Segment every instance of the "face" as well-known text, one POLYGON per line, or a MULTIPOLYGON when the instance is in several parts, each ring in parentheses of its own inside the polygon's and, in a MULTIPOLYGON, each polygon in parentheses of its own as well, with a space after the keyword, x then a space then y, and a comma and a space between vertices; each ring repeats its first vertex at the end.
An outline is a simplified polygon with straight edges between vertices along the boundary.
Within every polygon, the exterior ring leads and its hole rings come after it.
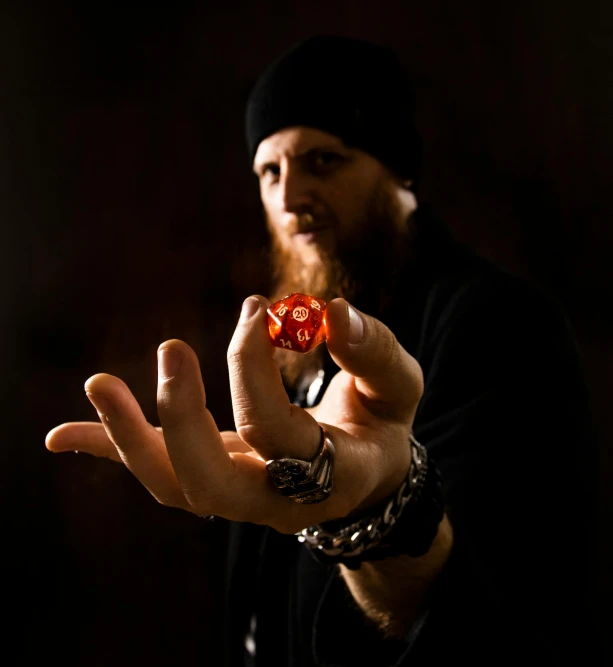
POLYGON ((267 138, 259 145, 254 161, 254 171, 259 179, 261 197, 271 234, 283 250, 291 253, 306 267, 319 264, 324 257, 332 258, 359 242, 368 232, 370 222, 365 214, 371 209, 375 199, 384 188, 390 197, 396 197, 399 210, 397 218, 392 221, 397 231, 402 231, 410 214, 415 207, 415 200, 381 162, 363 151, 348 147, 338 137, 313 128, 295 127, 282 130, 267 138))
MULTIPOLYGON (((365 152, 345 145, 338 137, 313 128, 295 127, 282 130, 261 141, 254 160, 254 171, 259 179, 261 197, 272 241, 272 261, 275 277, 272 301, 297 291, 318 296, 327 301, 340 295, 370 314, 380 317, 385 308, 386 299, 393 291, 393 278, 400 263, 406 259, 406 247, 411 231, 410 218, 417 205, 412 192, 378 160, 365 152)), ((299 369, 317 356, 311 353, 303 359, 301 355, 288 355, 287 363, 299 369)))

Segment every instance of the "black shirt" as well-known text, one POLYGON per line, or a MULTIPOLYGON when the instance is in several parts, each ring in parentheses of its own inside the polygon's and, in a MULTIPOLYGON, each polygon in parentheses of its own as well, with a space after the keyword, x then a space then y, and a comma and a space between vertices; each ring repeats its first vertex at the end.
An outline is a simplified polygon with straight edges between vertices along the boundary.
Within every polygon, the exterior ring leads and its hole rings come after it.
MULTIPOLYGON (((441 472, 446 509, 454 531, 453 553, 416 624, 402 641, 385 639, 360 613, 336 569, 318 564, 296 538, 254 525, 238 524, 231 527, 228 589, 231 665, 250 665, 251 658, 244 648, 244 635, 255 618, 255 665, 269 667, 382 665, 443 665, 459 659, 472 666, 517 664, 562 665, 579 664, 592 640, 586 590, 591 520, 590 482, 594 479, 595 452, 587 392, 576 345, 563 312, 547 294, 501 270, 456 243, 441 224, 421 209, 417 218, 417 255, 400 282, 394 304, 385 321, 405 349, 421 363, 426 387, 414 423, 414 436, 425 446, 441 472)), ((320 398, 336 369, 329 359, 320 398)))

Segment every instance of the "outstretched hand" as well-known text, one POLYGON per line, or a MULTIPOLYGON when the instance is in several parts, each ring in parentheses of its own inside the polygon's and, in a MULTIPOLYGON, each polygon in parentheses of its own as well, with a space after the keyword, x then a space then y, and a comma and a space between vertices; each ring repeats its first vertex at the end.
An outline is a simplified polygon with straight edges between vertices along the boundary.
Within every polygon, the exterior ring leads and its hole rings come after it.
POLYGON ((342 299, 331 300, 327 309, 327 347, 341 371, 334 377, 318 407, 306 410, 289 403, 268 336, 266 322, 268 301, 259 295, 247 298, 227 354, 236 431, 219 431, 207 405, 197 356, 187 344, 178 340, 165 341, 159 348, 158 411, 161 427, 149 425, 131 391, 119 378, 105 374, 94 375, 84 386, 102 421, 60 424, 47 435, 46 445, 52 452, 81 451, 123 462, 160 503, 205 515, 269 525, 281 532, 294 533, 309 525, 344 516, 382 500, 400 485, 410 465, 409 437, 415 412, 423 391, 423 377, 418 363, 401 347, 389 329, 378 320, 358 312, 342 299), (311 460, 320 442, 320 423, 330 435, 337 453, 331 497, 316 505, 301 505, 281 495, 270 480, 264 461, 282 456, 311 460))

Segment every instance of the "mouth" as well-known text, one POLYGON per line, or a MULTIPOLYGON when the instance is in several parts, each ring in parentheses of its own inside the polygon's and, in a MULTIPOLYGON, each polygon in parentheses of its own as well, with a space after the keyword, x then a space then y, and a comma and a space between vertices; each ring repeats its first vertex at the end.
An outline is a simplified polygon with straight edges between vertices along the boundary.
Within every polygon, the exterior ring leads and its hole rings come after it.
POLYGON ((311 226, 298 229, 293 234, 294 239, 307 243, 316 243, 321 241, 327 235, 326 233, 330 231, 330 227, 327 225, 322 225, 320 226, 311 226))
POLYGON ((304 214, 299 217, 292 235, 305 240, 308 239, 314 239, 330 228, 330 225, 320 219, 321 220, 317 220, 310 214, 304 214))
POLYGON ((317 224, 313 224, 301 225, 297 226, 292 235, 310 234, 319 232, 328 229, 329 225, 321 223, 317 224))

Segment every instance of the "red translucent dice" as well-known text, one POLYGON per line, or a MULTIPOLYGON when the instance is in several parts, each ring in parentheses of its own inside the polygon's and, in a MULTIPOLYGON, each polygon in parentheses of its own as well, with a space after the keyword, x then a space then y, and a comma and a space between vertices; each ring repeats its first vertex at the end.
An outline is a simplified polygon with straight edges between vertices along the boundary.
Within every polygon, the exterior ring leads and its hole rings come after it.
POLYGON ((326 339, 324 316, 326 302, 318 298, 298 293, 293 293, 274 303, 268 310, 268 319, 269 333, 272 343, 277 347, 299 352, 306 353, 321 343, 326 339))

